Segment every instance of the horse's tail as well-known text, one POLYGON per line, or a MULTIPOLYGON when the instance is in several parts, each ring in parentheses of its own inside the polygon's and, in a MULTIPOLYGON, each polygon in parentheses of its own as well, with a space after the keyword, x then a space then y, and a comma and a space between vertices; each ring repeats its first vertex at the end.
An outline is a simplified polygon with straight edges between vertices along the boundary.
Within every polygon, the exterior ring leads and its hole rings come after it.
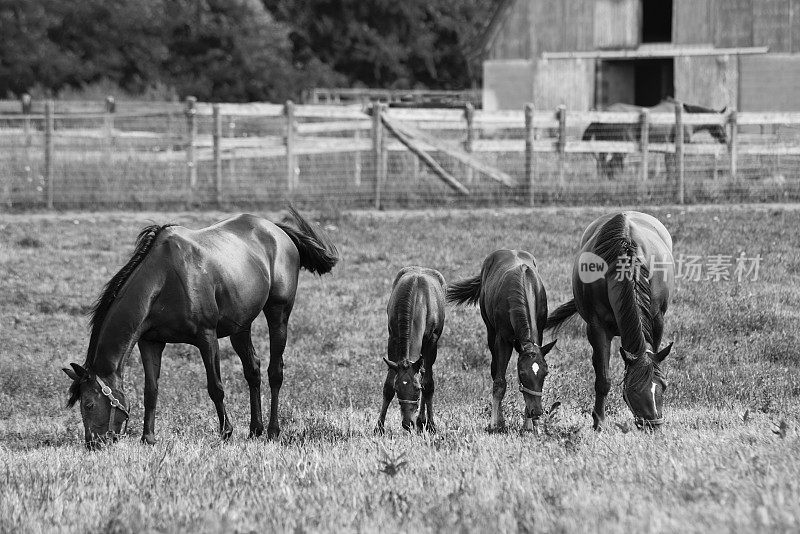
POLYGON ((553 329, 557 329, 566 321, 577 313, 577 309, 574 298, 556 308, 548 317, 545 327, 546 330, 553 329))
POLYGON ((300 256, 300 265, 308 271, 321 275, 330 272, 337 263, 339 259, 338 251, 335 245, 325 232, 312 226, 306 219, 301 216, 293 206, 289 204, 288 211, 295 226, 282 223, 276 223, 290 238, 297 248, 300 256))
POLYGON ((617 296, 609 298, 624 349, 633 354, 640 354, 647 348, 646 343, 652 344, 652 318, 650 308, 650 287, 648 266, 637 255, 638 245, 631 235, 628 221, 625 215, 621 213, 614 216, 602 226, 597 235, 594 252, 604 260, 608 266, 606 276, 607 286, 617 288, 613 293, 617 296))
POLYGON ((448 285, 446 292, 446 300, 448 303, 459 304, 476 305, 479 299, 481 288, 481 276, 480 274, 470 278, 458 281, 448 285))

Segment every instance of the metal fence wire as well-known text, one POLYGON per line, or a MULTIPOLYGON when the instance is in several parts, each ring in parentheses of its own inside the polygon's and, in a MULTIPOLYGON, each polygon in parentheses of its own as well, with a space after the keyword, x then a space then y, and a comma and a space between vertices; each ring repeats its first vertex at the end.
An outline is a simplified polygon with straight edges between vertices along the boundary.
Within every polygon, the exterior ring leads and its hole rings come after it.
POLYGON ((566 109, 539 110, 530 105, 519 111, 486 112, 467 106, 463 109, 393 108, 382 104, 368 105, 220 104, 115 102, 110 98, 104 103, 39 102, 20 107, 19 102, 0 102, 0 205, 9 208, 133 208, 227 206, 281 206, 287 201, 321 209, 353 208, 511 206, 574 204, 641 204, 800 200, 800 113, 686 113, 677 102, 674 113, 572 112, 566 109))

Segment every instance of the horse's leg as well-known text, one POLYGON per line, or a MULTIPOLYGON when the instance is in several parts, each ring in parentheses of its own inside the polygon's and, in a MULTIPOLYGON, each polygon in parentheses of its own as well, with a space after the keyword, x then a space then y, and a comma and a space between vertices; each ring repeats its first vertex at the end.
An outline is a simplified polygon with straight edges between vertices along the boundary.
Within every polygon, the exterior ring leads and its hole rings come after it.
POLYGON ((499 336, 495 336, 494 344, 492 376, 493 380, 493 389, 492 418, 490 430, 502 430, 505 426, 505 422, 502 410, 502 401, 505 395, 507 386, 506 379, 507 368, 513 349, 512 344, 504 340, 499 336))
POLYGON ((198 341, 197 345, 201 353, 206 371, 207 379, 207 388, 210 397, 215 406, 219 420, 219 425, 220 433, 223 439, 228 439, 234 430, 228 417, 224 405, 224 393, 221 376, 219 354, 219 343, 215 332, 212 330, 204 333, 198 341))
POLYGON ((144 406, 145 410, 142 439, 141 437, 142 442, 153 445, 156 441, 155 436, 155 416, 158 393, 158 382, 160 374, 162 354, 166 343, 150 342, 139 339, 138 345, 144 370, 144 406))
POLYGON ((262 436, 263 430, 262 408, 261 401, 261 361, 253 346, 251 336, 251 331, 247 330, 230 336, 231 344, 241 360, 243 368, 243 373, 247 382, 249 387, 251 416, 249 438, 262 436))
POLYGON ((596 430, 601 430, 606 417, 605 412, 605 403, 607 395, 610 390, 610 380, 608 376, 609 370, 610 344, 611 339, 602 327, 590 324, 587 327, 587 337, 593 349, 592 361, 595 372, 595 387, 596 397, 594 409, 592 414, 593 418, 593 428, 596 430))
POLYGON ((292 310, 293 302, 269 305, 264 310, 269 329, 270 345, 270 360, 268 368, 268 376, 271 392, 270 419, 268 426, 268 438, 273 439, 278 437, 280 430, 278 420, 278 406, 279 394, 283 379, 283 356, 287 339, 287 328, 288 320, 292 310))
MULTIPOLYGON (((389 367, 383 387, 383 401, 377 424, 375 429, 375 433, 383 434, 384 430, 385 418, 390 404, 394 397, 395 393, 394 384, 396 372, 389 367)), ((389 361, 396 361, 394 353, 394 347, 397 345, 391 335, 388 342, 387 353, 389 361)))
POLYGON ((422 400, 420 414, 417 421, 419 429, 426 429, 430 432, 435 432, 435 425, 432 404, 432 400, 435 388, 433 373, 433 365, 436 360, 438 348, 438 341, 431 341, 423 344, 422 353, 424 360, 424 372, 421 383, 422 389, 422 400))

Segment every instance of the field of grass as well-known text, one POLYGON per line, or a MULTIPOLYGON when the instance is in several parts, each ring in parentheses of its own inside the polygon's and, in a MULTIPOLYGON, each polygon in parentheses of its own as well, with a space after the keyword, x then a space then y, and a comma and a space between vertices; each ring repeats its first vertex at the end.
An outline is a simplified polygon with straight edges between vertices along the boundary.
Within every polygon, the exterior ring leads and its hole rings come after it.
MULTIPOLYGON (((198 227, 224 217, 222 213, 130 213, 0 214, 0 532, 15 531, 386 531, 653 531, 657 532, 788 531, 800 530, 800 239, 800 209, 782 206, 706 207, 645 209, 662 220, 675 238, 675 255, 761 255, 758 281, 679 281, 663 337, 676 345, 665 364, 669 385, 665 405, 667 424, 654 434, 630 430, 631 415, 621 399, 622 361, 613 357, 608 427, 600 434, 590 430, 594 378, 588 345, 578 325, 565 329, 551 355, 544 404, 564 403, 541 435, 520 434, 522 398, 517 390, 514 360, 509 367, 505 434, 487 434, 491 385, 484 329, 476 309, 450 307, 435 369, 438 434, 409 435, 401 430, 397 402, 390 408, 386 436, 373 436, 385 373, 386 303, 392 279, 401 266, 416 264, 438 268, 449 281, 477 273, 484 256, 496 248, 524 248, 536 255, 552 308, 569 298, 571 261, 584 226, 605 210, 588 208, 316 214, 339 246, 343 259, 329 277, 302 274, 294 313, 291 320, 280 409, 282 433, 278 441, 248 440, 249 399, 239 360, 226 340, 221 343, 227 407, 236 431, 225 444, 216 436, 216 415, 207 395, 202 361, 194 348, 175 344, 165 351, 154 447, 141 445, 142 369, 135 350, 126 372, 126 393, 131 404, 130 437, 97 453, 85 450, 79 411, 64 408, 69 381, 59 368, 73 361, 82 362, 88 339, 85 313, 104 283, 129 256, 138 229, 154 220, 198 227)), ((269 356, 266 323, 255 323, 253 340, 265 364, 269 356)), ((265 412, 270 401, 264 376, 265 412)))

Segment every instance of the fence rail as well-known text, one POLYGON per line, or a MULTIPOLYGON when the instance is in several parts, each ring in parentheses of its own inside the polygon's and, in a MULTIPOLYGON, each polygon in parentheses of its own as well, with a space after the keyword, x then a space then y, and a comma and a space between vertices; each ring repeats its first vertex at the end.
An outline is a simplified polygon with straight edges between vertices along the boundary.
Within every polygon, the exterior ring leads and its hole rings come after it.
POLYGON ((7 206, 49 206, 268 203, 286 200, 347 205, 534 204, 540 202, 649 202, 725 200, 800 200, 800 113, 687 113, 677 104, 675 113, 574 112, 565 108, 538 111, 532 104, 518 111, 488 112, 467 105, 464 109, 394 108, 383 105, 306 105, 262 103, 236 104, 184 103, 120 104, 109 98, 103 103, 0 102, 0 204, 7 206), (708 133, 713 127, 724 136, 723 143, 708 133))

